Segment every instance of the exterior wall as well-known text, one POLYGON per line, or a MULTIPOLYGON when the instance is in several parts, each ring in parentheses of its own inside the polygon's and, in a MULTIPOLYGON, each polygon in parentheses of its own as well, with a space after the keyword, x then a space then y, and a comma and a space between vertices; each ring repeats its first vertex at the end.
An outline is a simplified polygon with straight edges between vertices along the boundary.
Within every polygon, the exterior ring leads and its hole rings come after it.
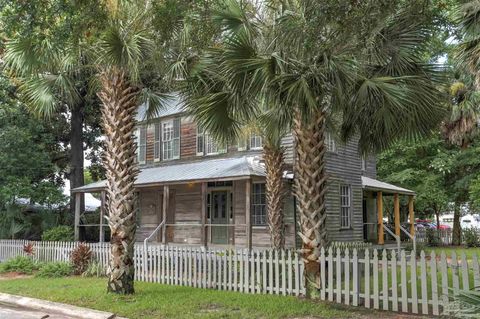
MULTIPOLYGON (((374 155, 367 157, 365 170, 362 172, 362 161, 358 151, 358 139, 354 138, 344 145, 337 142, 337 152, 326 152, 326 171, 328 175, 328 188, 326 196, 327 216, 327 228, 330 241, 363 241, 363 193, 360 176, 364 175, 376 179, 376 161, 374 155), (340 229, 340 188, 342 184, 351 185, 352 199, 351 229, 340 229)), ((141 167, 149 167, 157 165, 170 165, 183 162, 206 160, 222 157, 232 157, 249 155, 261 156, 262 150, 248 151, 238 151, 236 143, 229 144, 227 153, 209 156, 196 156, 196 125, 192 117, 178 114, 150 121, 147 130, 146 164, 141 167), (154 162, 153 156, 154 150, 154 122, 181 116, 180 129, 180 159, 154 162)), ((201 209, 200 183, 188 190, 185 186, 171 186, 170 205, 177 205, 174 216, 177 223, 191 222, 200 223, 201 219, 200 215, 201 209)), ((199 243, 201 236, 200 226, 183 226, 181 231, 179 227, 175 227, 175 232, 171 226, 167 231, 167 237, 177 243, 199 243)), ((233 186, 234 210, 234 216, 233 221, 237 224, 245 224, 245 181, 236 181, 233 186)), ((286 202, 289 222, 286 227, 287 243, 293 246, 295 241, 294 201, 291 195, 286 202)), ((254 226, 252 230, 252 242, 258 247, 269 247, 268 229, 264 226, 254 226)), ((292 167, 294 160, 294 140, 292 134, 289 134, 282 139, 282 144, 285 149, 285 158, 288 168, 292 167)), ((245 227, 235 227, 231 241, 237 246, 246 247, 246 236, 245 227)), ((140 219, 141 226, 138 232, 138 239, 155 229, 150 221, 140 219)), ((146 195, 142 198, 146 198, 153 195, 146 195)))
POLYGON ((343 145, 337 142, 337 152, 327 152, 326 157, 326 172, 328 176, 328 189, 326 195, 327 217, 327 230, 330 241, 363 241, 363 223, 362 206, 363 192, 361 180, 362 173, 360 156, 358 152, 357 141, 355 138, 343 145), (351 228, 342 230, 340 222, 340 187, 342 184, 351 186, 351 201, 352 205, 351 222, 351 228))
MULTIPOLYGON (((188 183, 190 184, 170 185, 169 209, 167 216, 167 224, 177 224, 177 226, 167 226, 166 235, 169 244, 201 245, 201 205, 202 201, 201 194, 201 183, 188 183)), ((140 190, 140 210, 136 240, 142 241, 151 234, 162 220, 162 213, 163 187, 140 190)), ((231 223, 238 224, 230 235, 230 244, 239 247, 247 247, 246 230, 245 206, 246 202, 246 180, 234 181, 231 190, 233 194, 233 219, 231 223)), ((290 192, 285 203, 286 247, 294 247, 295 241, 295 230, 293 208, 293 199, 290 192)), ((265 248, 270 247, 270 238, 267 226, 252 226, 252 247, 265 248)), ((162 236, 160 231, 152 241, 161 242, 162 236)), ((210 187, 206 192, 216 189, 210 187)))

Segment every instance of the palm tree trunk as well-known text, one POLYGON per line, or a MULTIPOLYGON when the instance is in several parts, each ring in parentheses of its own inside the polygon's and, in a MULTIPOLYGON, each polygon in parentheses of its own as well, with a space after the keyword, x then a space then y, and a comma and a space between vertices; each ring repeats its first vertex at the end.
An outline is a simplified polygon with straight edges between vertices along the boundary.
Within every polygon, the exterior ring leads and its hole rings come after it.
POLYGON ((308 119, 307 124, 297 111, 293 124, 294 129, 296 157, 294 165, 295 180, 294 181, 294 191, 297 201, 297 209, 300 219, 300 236, 303 242, 301 251, 303 260, 305 264, 305 282, 308 298, 317 293, 320 283, 320 269, 318 261, 321 247, 326 247, 328 243, 326 227, 326 215, 325 198, 327 178, 325 172, 325 154, 326 150, 324 142, 325 122, 325 113, 319 112, 308 119))
POLYGON ((284 222, 284 216, 283 212, 284 198, 285 194, 283 184, 284 158, 284 151, 282 148, 268 145, 264 145, 264 156, 266 171, 266 197, 267 201, 268 223, 270 232, 271 246, 276 249, 283 249, 285 245, 284 222))
POLYGON ((461 230, 460 219, 461 211, 460 204, 455 202, 454 209, 453 227, 452 234, 452 244, 455 245, 461 245, 461 230))
POLYGON ((102 88, 98 95, 103 104, 102 113, 102 122, 105 133, 105 148, 104 161, 106 169, 107 184, 106 197, 106 211, 108 215, 111 232, 111 249, 109 271, 108 291, 121 294, 129 294, 134 293, 134 262, 133 257, 136 226, 136 194, 134 190, 134 183, 138 170, 135 160, 134 133, 134 117, 136 110, 136 99, 138 90, 130 85, 123 72, 115 68, 111 68, 99 74, 102 88))

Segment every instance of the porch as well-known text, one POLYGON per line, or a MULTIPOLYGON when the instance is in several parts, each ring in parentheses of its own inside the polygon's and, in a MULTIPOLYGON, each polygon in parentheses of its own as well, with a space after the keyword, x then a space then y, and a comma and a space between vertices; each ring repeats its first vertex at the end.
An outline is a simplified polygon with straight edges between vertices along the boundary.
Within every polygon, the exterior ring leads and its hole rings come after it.
POLYGON ((415 241, 415 228, 414 223, 415 219, 414 206, 414 200, 415 192, 400 187, 367 177, 362 176, 363 198, 364 240, 384 247, 389 243, 393 243, 399 246, 402 241, 415 241), (404 204, 401 210, 401 200, 404 204))
MULTIPOLYGON (((138 222, 136 242, 153 242, 167 244, 224 248, 228 247, 249 248, 270 247, 269 232, 266 223, 265 176, 263 164, 255 158, 240 157, 161 166, 143 169, 137 179, 135 186, 138 192, 138 222)), ((100 241, 104 241, 105 224, 104 220, 106 196, 104 181, 73 190, 78 198, 84 192, 101 192, 102 204, 99 224, 82 224, 80 207, 76 207, 75 222, 75 238, 79 239, 79 228, 84 227, 99 227, 100 241)), ((293 200, 289 198, 285 202, 286 226, 285 224, 286 247, 295 247, 295 226, 293 214, 293 200)), ((285 178, 285 183, 289 187, 290 181, 285 178)))

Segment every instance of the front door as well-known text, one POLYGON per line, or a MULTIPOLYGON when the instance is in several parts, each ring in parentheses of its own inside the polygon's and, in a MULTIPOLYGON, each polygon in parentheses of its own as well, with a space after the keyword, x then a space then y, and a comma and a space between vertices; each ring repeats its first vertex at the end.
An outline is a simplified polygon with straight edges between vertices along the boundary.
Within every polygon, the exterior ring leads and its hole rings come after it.
POLYGON ((212 191, 211 196, 211 242, 214 244, 228 244, 228 229, 227 225, 229 220, 229 216, 228 191, 212 191))

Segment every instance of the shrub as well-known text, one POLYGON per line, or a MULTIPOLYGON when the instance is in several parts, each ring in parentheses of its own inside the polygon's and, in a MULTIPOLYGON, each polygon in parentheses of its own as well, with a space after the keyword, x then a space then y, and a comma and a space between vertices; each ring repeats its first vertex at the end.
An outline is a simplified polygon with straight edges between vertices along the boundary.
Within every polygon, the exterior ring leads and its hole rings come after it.
POLYGON ((74 269, 74 273, 78 275, 79 275, 83 274, 86 270, 92 258, 92 252, 90 247, 83 243, 79 245, 72 251, 70 259, 74 269))
POLYGON ((427 229, 426 232, 427 246, 436 247, 436 246, 440 246, 441 242, 440 236, 438 231, 435 229, 427 229))
POLYGON ((12 272, 16 272, 24 274, 31 274, 33 271, 38 269, 39 265, 32 260, 31 258, 23 256, 19 256, 12 258, 0 264, 0 273, 12 272))
POLYGON ((467 247, 480 247, 480 237, 479 239, 480 230, 477 228, 467 228, 463 230, 463 239, 467 247))
POLYGON ((83 277, 99 277, 106 276, 106 269, 98 262, 92 261, 94 262, 89 263, 87 268, 82 274, 83 277))
POLYGON ((74 233, 72 228, 64 225, 65 226, 58 226, 50 229, 42 233, 42 241, 73 241, 74 237, 74 233))
POLYGON ((55 277, 63 277, 70 276, 73 272, 73 267, 70 263, 64 262, 52 262, 48 263, 44 263, 44 264, 40 266, 39 270, 36 274, 37 277, 42 277, 46 278, 55 277))
POLYGON ((32 257, 34 254, 34 245, 32 243, 28 243, 23 246, 23 251, 25 252, 27 256, 32 257))

